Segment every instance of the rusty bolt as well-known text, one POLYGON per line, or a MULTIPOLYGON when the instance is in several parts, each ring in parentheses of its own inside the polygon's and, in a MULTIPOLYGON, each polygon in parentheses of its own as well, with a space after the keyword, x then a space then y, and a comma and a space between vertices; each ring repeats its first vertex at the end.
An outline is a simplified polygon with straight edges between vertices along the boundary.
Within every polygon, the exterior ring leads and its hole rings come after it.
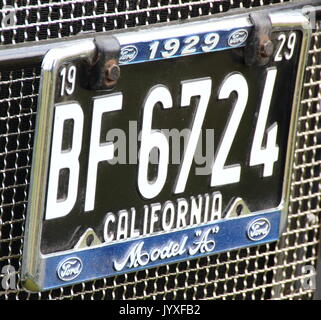
POLYGON ((266 58, 271 57, 274 51, 274 46, 271 40, 267 40, 263 42, 260 47, 260 51, 261 57, 266 58))
POLYGON ((120 76, 120 68, 118 65, 116 60, 113 59, 108 61, 107 62, 105 66, 105 71, 106 79, 105 81, 108 87, 109 86, 113 85, 116 83, 120 76))
POLYGON ((111 81, 117 81, 120 76, 120 69, 118 65, 116 64, 114 64, 110 66, 107 71, 108 75, 107 74, 107 79, 111 81))

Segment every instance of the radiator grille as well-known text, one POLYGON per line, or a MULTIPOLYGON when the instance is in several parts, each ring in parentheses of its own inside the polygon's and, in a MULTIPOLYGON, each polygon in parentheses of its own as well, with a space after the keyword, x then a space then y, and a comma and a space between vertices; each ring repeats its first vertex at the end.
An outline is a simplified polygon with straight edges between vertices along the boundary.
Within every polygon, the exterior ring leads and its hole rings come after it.
POLYGON ((213 0, 101 0, 23 0, 19 1, 11 0, 5 0, 3 9, 0 9, 0 13, 4 14, 10 12, 4 7, 13 7, 15 14, 16 26, 7 26, 2 28, 0 35, 1 44, 10 44, 71 36, 86 31, 94 31, 98 32, 116 29, 122 29, 131 27, 194 17, 227 11, 233 8, 247 8, 289 1, 290 0, 223 0, 221 1, 213 0))
MULTIPOLYGON (((161 299, 311 299, 314 291, 304 289, 300 283, 306 276, 301 273, 302 265, 316 265, 320 224, 320 187, 321 141, 320 137, 321 65, 320 59, 321 45, 321 26, 319 22, 313 35, 306 74, 296 142, 295 163, 292 174, 291 201, 287 230, 278 242, 229 252, 198 259, 76 285, 36 294, 29 293, 23 290, 19 282, 25 218, 26 212, 39 82, 40 66, 36 65, 8 71, 1 70, 0 81, 0 231, 0 272, 5 265, 12 265, 16 270, 17 288, 0 292, 0 299, 136 299, 140 298, 161 299)), ((107 1, 90 1, 48 1, 24 0, 15 5, 18 12, 17 21, 18 25, 14 28, 5 27, 1 31, 1 43, 6 44, 68 36, 87 30, 100 31, 186 18, 201 15, 208 15, 238 7, 247 7, 265 5, 280 2, 267 0, 224 1, 220 3, 213 1, 187 1, 181 0, 153 1, 107 1)), ((5 1, 5 5, 12 5, 13 1, 5 1)), ((0 281, 5 277, 2 273, 0 281)))

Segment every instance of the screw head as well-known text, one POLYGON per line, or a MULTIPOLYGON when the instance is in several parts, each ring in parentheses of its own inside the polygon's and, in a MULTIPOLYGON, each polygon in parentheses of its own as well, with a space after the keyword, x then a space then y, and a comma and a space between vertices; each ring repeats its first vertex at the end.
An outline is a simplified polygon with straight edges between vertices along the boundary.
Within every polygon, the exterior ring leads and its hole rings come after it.
POLYGON ((266 58, 271 57, 273 54, 274 50, 274 46, 272 41, 271 40, 267 40, 263 42, 260 47, 260 51, 261 57, 266 58))
POLYGON ((115 81, 119 79, 120 75, 120 69, 118 65, 116 64, 112 64, 111 66, 107 68, 107 79, 111 81, 115 81))
POLYGON ((120 68, 116 60, 115 59, 111 59, 106 62, 104 70, 105 74, 105 83, 107 87, 109 87, 115 85, 117 81, 120 77, 120 68))
POLYGON ((117 63, 113 60, 106 64, 105 75, 106 73, 106 81, 109 82, 115 82, 119 79, 120 75, 120 69, 117 63))

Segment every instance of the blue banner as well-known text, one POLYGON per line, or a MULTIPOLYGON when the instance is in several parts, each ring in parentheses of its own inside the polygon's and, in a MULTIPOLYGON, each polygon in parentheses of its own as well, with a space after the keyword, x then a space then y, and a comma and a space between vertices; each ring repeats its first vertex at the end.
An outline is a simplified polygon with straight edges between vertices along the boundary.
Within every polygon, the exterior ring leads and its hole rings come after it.
POLYGON ((121 45, 121 49, 119 61, 119 65, 131 64, 152 61, 173 58, 189 55, 212 52, 245 46, 251 27, 243 27, 241 28, 234 28, 227 30, 208 32, 210 31, 204 32, 162 39, 157 39, 128 43, 124 45, 121 45))
POLYGON ((244 247, 253 246, 278 240, 281 210, 268 213, 258 214, 252 214, 239 218, 234 218, 226 220, 221 220, 207 224, 173 232, 109 244, 104 244, 72 253, 64 253, 60 255, 44 256, 45 276, 43 286, 44 290, 60 286, 69 285, 76 282, 85 281, 103 277, 107 277, 129 272, 190 259, 244 247))

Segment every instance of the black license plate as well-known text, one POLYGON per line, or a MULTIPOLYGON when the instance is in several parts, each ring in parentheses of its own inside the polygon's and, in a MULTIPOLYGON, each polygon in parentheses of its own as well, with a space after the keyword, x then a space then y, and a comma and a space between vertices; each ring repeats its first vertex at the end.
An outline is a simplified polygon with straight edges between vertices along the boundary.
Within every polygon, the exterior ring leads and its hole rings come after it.
POLYGON ((293 25, 281 28, 281 18, 272 18, 274 53, 264 65, 249 65, 244 62, 249 40, 253 35, 253 27, 246 17, 223 20, 208 20, 116 35, 112 38, 86 39, 53 49, 44 58, 40 92, 39 107, 24 261, 26 285, 29 289, 40 290, 141 269, 277 240, 284 226, 288 198, 289 176, 297 108, 299 76, 298 72, 305 50, 301 16, 288 14, 293 25))

